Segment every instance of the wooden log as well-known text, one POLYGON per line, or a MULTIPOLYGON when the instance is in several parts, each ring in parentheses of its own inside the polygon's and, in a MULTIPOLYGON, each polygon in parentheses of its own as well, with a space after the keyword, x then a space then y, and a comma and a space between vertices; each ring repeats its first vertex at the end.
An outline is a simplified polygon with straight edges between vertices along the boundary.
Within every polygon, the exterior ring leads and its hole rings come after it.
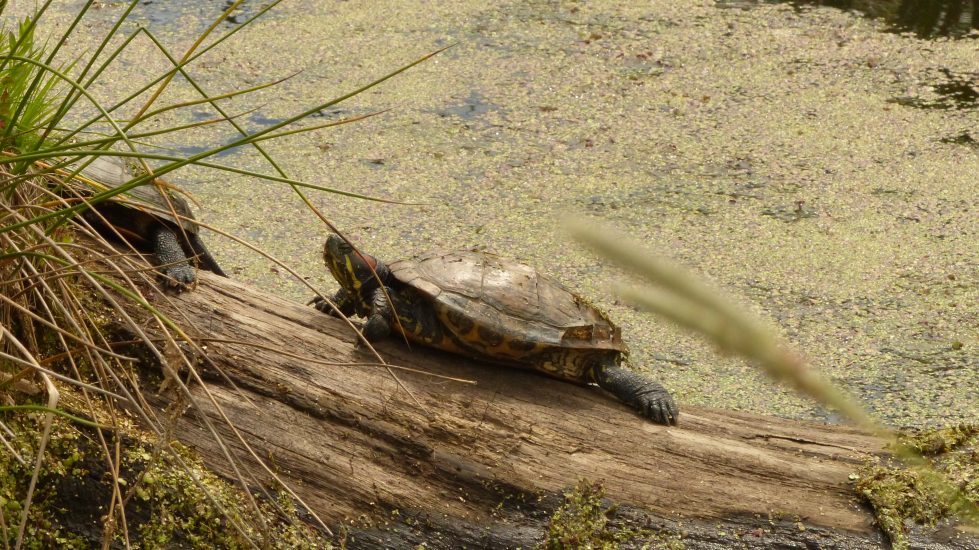
MULTIPOLYGON (((867 509, 855 500, 847 477, 868 454, 882 451, 882 441, 849 427, 793 421, 682 405, 679 427, 664 427, 645 421, 596 387, 581 387, 528 372, 486 365, 428 349, 411 349, 395 339, 376 346, 388 363, 475 382, 471 385, 428 375, 397 370, 398 383, 384 367, 339 365, 376 361, 371 355, 354 347, 354 334, 343 322, 296 303, 255 290, 239 282, 203 273, 197 290, 155 301, 155 306, 190 328, 208 347, 201 367, 207 390, 255 450, 330 526, 346 525, 350 533, 348 547, 411 547, 424 541, 427 548, 477 548, 532 547, 546 532, 548 518, 567 490, 583 478, 603 484, 608 500, 620 504, 618 515, 632 522, 681 530, 688 548, 731 543, 760 548, 780 544, 827 548, 879 548, 882 540, 867 509)), ((210 432, 202 428, 200 414, 209 415, 257 484, 270 480, 248 457, 198 386, 193 389, 201 409, 185 414, 174 434, 201 453, 213 470, 230 477, 229 465, 210 432)), ((165 406, 168 398, 155 395, 154 404, 165 406)))

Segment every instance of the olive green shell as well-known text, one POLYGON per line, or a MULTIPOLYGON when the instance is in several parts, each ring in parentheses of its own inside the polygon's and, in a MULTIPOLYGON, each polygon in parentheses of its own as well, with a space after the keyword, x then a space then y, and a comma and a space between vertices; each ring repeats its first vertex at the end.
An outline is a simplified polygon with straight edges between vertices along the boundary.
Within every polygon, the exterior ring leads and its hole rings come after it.
POLYGON ((409 287, 430 304, 443 329, 449 333, 423 343, 451 351, 543 371, 552 376, 585 383, 586 370, 594 361, 628 352, 619 331, 602 312, 579 297, 557 281, 538 272, 533 268, 492 254, 465 252, 432 252, 413 259, 394 262, 388 266, 394 278, 409 287))
MULTIPOLYGON (((126 192, 123 197, 117 196, 110 200, 118 204, 123 204, 132 209, 181 226, 188 232, 199 233, 199 227, 194 221, 194 216, 186 200, 172 193, 168 193, 169 203, 163 195, 163 187, 148 183, 136 187, 126 192), (186 219, 176 220, 171 212, 171 203, 173 211, 186 219)), ((80 175, 108 189, 127 183, 134 178, 134 173, 130 166, 119 157, 99 156, 80 171, 80 175)), ((96 193, 105 189, 94 189, 96 193)))

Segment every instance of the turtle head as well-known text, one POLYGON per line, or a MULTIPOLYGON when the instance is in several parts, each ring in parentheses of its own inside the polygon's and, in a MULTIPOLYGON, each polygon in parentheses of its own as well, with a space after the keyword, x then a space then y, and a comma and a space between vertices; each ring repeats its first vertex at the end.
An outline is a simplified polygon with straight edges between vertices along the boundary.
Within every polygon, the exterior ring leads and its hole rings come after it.
POLYGON ((332 234, 327 237, 323 252, 324 262, 336 280, 348 291, 359 296, 362 288, 376 286, 372 269, 377 271, 379 276, 386 271, 375 258, 369 255, 357 252, 351 245, 338 235, 332 234))

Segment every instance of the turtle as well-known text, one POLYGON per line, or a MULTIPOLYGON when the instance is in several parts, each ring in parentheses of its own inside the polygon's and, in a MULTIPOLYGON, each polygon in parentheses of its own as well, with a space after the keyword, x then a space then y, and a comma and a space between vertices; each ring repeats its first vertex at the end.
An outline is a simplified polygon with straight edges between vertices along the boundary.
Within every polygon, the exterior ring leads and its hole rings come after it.
POLYGON ((621 337, 621 331, 598 309, 556 280, 531 267, 484 251, 434 251, 386 264, 355 249, 339 235, 330 234, 322 251, 325 264, 340 286, 330 301, 318 296, 309 302, 319 311, 336 316, 358 315, 367 319, 361 330, 367 341, 381 340, 394 332, 413 342, 488 362, 534 370, 559 379, 583 385, 597 384, 637 411, 642 416, 659 424, 676 425, 678 417, 678 407, 664 386, 628 368, 628 349, 621 337))
MULTIPOLYGON (((125 238, 141 249, 152 252, 165 284, 171 288, 180 289, 192 287, 197 281, 196 273, 188 257, 194 257, 201 267, 226 278, 227 276, 199 238, 200 228, 187 201, 183 198, 167 191, 166 183, 141 185, 92 206, 95 211, 86 210, 83 215, 88 222, 103 230, 106 222, 125 238)), ((95 191, 109 189, 125 184, 134 178, 134 171, 122 158, 102 155, 95 158, 79 170, 76 165, 69 165, 72 171, 78 171, 82 180, 89 180, 83 189, 73 186, 76 191, 90 195, 95 191)))

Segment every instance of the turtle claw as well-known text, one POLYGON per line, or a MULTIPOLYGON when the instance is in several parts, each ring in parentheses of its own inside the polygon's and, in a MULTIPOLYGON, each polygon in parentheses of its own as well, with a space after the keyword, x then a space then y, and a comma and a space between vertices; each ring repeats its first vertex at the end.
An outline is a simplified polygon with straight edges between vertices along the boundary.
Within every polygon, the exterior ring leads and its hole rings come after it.
POLYGON ((332 316, 336 316, 335 310, 327 300, 320 296, 315 296, 309 303, 316 309, 321 312, 332 316))
POLYGON ((659 384, 654 385, 658 387, 645 387, 629 396, 629 399, 622 399, 628 404, 634 407, 641 416, 660 424, 667 425, 676 425, 678 414, 677 406, 670 395, 659 384))
POLYGON ((187 289, 193 289, 196 285, 196 274, 193 267, 189 265, 181 265, 168 268, 163 272, 164 283, 168 288, 175 289, 179 291, 187 289))
POLYGON ((660 424, 667 425, 677 425, 678 412, 677 407, 671 396, 661 387, 654 392, 635 396, 635 401, 628 403, 635 407, 641 416, 660 424))
POLYGON ((641 413, 641 415, 663 425, 677 425, 678 411, 674 401, 667 393, 665 396, 659 398, 654 401, 648 402, 641 413))

